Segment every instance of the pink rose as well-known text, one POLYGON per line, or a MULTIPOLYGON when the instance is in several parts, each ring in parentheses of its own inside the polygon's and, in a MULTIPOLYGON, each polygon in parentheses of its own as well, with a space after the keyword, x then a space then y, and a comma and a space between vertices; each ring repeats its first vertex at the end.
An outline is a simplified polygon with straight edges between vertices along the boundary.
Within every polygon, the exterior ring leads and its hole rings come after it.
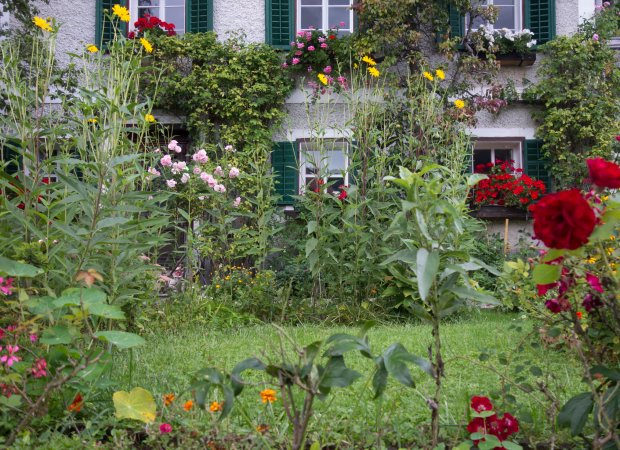
POLYGON ((175 180, 171 179, 169 181, 168 179, 166 183, 169 188, 175 188, 175 187, 177 183, 175 180))
POLYGON ((238 168, 234 167, 232 167, 229 172, 229 178, 235 178, 239 176, 240 172, 240 171, 238 168))
POLYGON ((173 166, 172 165, 172 161, 170 155, 164 155, 160 160, 161 165, 165 167, 173 166))
POLYGON ((315 47, 311 45, 306 49, 311 52, 315 50, 315 47))
POLYGON ((292 65, 296 65, 300 63, 300 59, 298 58, 293 58, 292 61, 292 65))
POLYGON ((223 176, 223 171, 221 167, 222 166, 217 166, 214 171, 214 173, 215 175, 220 177, 223 176))

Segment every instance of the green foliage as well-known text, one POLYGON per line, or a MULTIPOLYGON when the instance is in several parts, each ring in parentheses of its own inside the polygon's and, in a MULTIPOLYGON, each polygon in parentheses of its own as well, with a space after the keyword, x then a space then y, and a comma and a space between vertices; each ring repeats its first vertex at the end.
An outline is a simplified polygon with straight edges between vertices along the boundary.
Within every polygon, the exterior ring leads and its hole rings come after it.
POLYGON ((560 36, 538 49, 544 54, 539 71, 539 81, 525 92, 526 98, 541 106, 532 115, 540 124, 536 136, 544 140, 543 152, 551 159, 551 169, 558 188, 580 186, 586 177, 585 166, 581 163, 585 158, 599 156, 612 160, 611 147, 614 136, 620 132, 617 117, 620 112, 620 74, 616 68, 616 51, 608 47, 602 29, 598 40, 592 39, 598 28, 587 22, 580 31, 570 36, 560 36))

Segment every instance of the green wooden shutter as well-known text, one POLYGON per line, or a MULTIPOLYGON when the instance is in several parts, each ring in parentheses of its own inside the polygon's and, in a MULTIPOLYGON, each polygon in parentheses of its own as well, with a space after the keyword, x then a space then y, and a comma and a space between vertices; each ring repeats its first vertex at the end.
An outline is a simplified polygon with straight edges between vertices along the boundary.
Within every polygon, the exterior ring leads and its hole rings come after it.
MULTIPOLYGON (((126 6, 126 0, 96 0, 96 31, 95 35, 96 39, 96 43, 100 48, 104 48, 113 40, 114 34, 114 28, 108 17, 105 17, 104 11, 111 15, 112 8, 115 4, 119 4, 122 6, 126 6)), ((116 20, 117 25, 124 35, 126 32, 126 23, 116 20)))
POLYGON ((213 30, 213 0, 186 0, 186 6, 187 10, 186 19, 186 28, 188 32, 205 32, 213 30))
POLYGON ((542 153, 543 140, 525 140, 524 145, 524 172, 531 177, 538 179, 544 182, 548 192, 551 188, 552 180, 550 170, 550 165, 549 160, 545 159, 542 153))
POLYGON ((290 48, 290 43, 294 38, 295 29, 294 20, 294 0, 265 0, 266 10, 266 43, 276 48, 287 50, 290 48))
POLYGON ((465 25, 464 18, 457 9, 454 5, 450 4, 448 8, 449 17, 450 33, 450 37, 463 37, 465 25))
POLYGON ((543 44, 551 40, 555 37, 555 0, 525 0, 525 28, 529 29, 534 33, 534 37, 537 41, 537 45, 543 44))
POLYGON ((294 204, 295 200, 293 196, 298 195, 299 191, 299 178, 296 145, 291 142, 279 142, 273 144, 273 150, 271 154, 271 162, 276 184, 275 189, 277 194, 281 196, 279 203, 281 205, 290 205, 294 204))

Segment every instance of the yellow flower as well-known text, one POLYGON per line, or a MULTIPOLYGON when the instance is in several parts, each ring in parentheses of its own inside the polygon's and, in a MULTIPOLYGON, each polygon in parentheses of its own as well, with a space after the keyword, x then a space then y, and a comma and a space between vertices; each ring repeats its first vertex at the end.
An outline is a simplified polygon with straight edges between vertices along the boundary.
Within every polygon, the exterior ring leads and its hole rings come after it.
POLYGON ((165 394, 163 397, 165 407, 166 406, 170 406, 173 402, 175 399, 175 395, 171 393, 169 394, 165 394))
POLYGON ((230 280, 230 276, 228 274, 226 277, 225 275, 225 280, 230 280))
POLYGON ((216 401, 212 402, 209 408, 211 412, 217 412, 222 411, 223 408, 222 403, 217 403, 219 402, 216 401))
POLYGON ((601 196, 601 200, 603 201, 607 201, 609 198, 609 196, 601 196))
POLYGON ((128 22, 130 21, 130 17, 129 10, 125 7, 122 6, 118 4, 117 4, 113 6, 112 11, 114 15, 118 16, 120 20, 124 22, 128 22))
POLYGON ((86 48, 88 52, 92 53, 96 53, 100 50, 93 44, 91 44, 86 47, 86 48))
POLYGON ((376 65, 376 61, 370 57, 368 56, 364 56, 361 60, 371 66, 375 66, 376 65))
POLYGON ((147 53, 152 53, 153 49, 153 47, 151 43, 146 39, 144 38, 140 38, 140 42, 147 53))
POLYGON ((598 258, 594 256, 592 257, 590 257, 587 261, 588 263, 593 264, 597 262, 598 258))
POLYGON ((47 31, 52 31, 52 28, 49 22, 43 18, 39 17, 40 16, 35 16, 33 19, 33 23, 42 30, 47 31))
POLYGON ((606 251, 608 255, 612 255, 613 254, 615 249, 612 247, 610 247, 606 249, 606 251))
POLYGON ((262 400, 263 403, 268 403, 266 402, 272 403, 277 400, 276 399, 276 391, 272 389, 266 389, 260 392, 260 396, 262 400))
POLYGON ((95 124, 99 121, 98 120, 96 117, 92 117, 87 120, 88 123, 95 124))
POLYGON ((189 400, 184 403, 183 408, 186 411, 190 411, 193 407, 193 401, 191 400, 189 400))
POLYGON ((458 99, 454 101, 454 104, 457 109, 461 109, 465 107, 465 102, 463 101, 464 100, 458 99))
POLYGON ((428 71, 424 71, 423 74, 424 77, 430 81, 433 81, 434 79, 433 75, 429 72, 428 71))
POLYGON ((319 73, 318 76, 318 78, 322 84, 327 85, 328 83, 328 79, 326 75, 322 73, 319 73))
POLYGON ((219 283, 218 285, 217 283, 215 287, 217 288, 215 289, 217 289, 221 288, 220 287, 219 283))
POLYGON ((150 123, 154 123, 156 121, 155 117, 151 114, 146 114, 144 117, 145 121, 150 123))
POLYGON ((376 78, 377 76, 378 78, 380 74, 379 70, 374 67, 368 67, 368 69, 367 69, 370 75, 376 78))
POLYGON ((439 69, 438 68, 435 72, 435 74, 440 80, 444 80, 445 78, 445 74, 443 70, 439 69))
POLYGON ((612 235, 608 238, 613 241, 617 238, 613 235, 612 235))
POLYGON ((357 63, 354 63, 353 65, 354 69, 357 69, 359 67, 357 63))

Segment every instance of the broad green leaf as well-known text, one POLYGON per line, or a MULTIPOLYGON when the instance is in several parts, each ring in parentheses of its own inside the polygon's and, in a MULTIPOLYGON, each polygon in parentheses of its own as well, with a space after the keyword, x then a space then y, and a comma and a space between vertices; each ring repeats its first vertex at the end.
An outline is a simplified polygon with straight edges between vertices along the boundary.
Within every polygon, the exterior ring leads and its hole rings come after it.
POLYGON ((311 445, 309 450, 321 450, 321 445, 319 441, 316 441, 311 445))
POLYGON ((511 441, 502 441, 502 446, 507 450, 521 450, 524 448, 518 444, 511 441))
POLYGON ((0 256, 0 273, 4 274, 9 277, 22 277, 31 278, 41 274, 43 270, 32 265, 19 262, 0 256))
POLYGON ((400 261, 412 265, 416 264, 416 252, 408 249, 403 249, 405 250, 401 250, 387 258, 386 260, 381 263, 381 265, 386 265, 394 261, 400 261))
POLYGON ((103 219, 97 223, 97 229, 99 230, 104 228, 116 226, 125 224, 130 221, 130 219, 125 217, 119 217, 121 216, 117 217, 111 217, 103 219))
POLYGON ((386 388, 387 384, 388 373, 384 363, 383 357, 378 357, 380 361, 378 362, 376 370, 372 381, 374 393, 374 399, 376 399, 382 395, 386 388))
POLYGON ((558 416, 558 424, 562 427, 570 427, 572 436, 578 436, 582 431, 593 406, 593 400, 591 392, 585 392, 577 395, 570 399, 562 408, 558 416))
POLYGON ((54 301, 54 305, 58 308, 65 306, 80 306, 82 302, 86 308, 96 304, 105 304, 107 296, 105 292, 95 287, 90 288, 70 288, 64 291, 60 297, 54 301))
POLYGON ((316 248, 318 244, 318 240, 315 238, 310 238, 306 243, 305 252, 306 250, 306 257, 308 257, 316 248))
POLYGON ((383 353, 383 360, 388 373, 402 384, 409 387, 414 387, 415 384, 408 367, 406 363, 412 363, 417 365, 428 374, 431 375, 432 371, 431 364, 427 361, 411 354, 399 343, 394 343, 383 353))
POLYGON ((243 382, 240 376, 241 373, 247 370, 264 370, 266 366, 265 366, 263 362, 256 358, 249 358, 241 362, 236 365, 231 374, 231 382, 235 396, 240 394, 244 387, 243 382))
POLYGON ((560 265, 554 264, 539 264, 534 267, 533 274, 533 281, 537 284, 541 284, 541 285, 553 283, 559 280, 561 273, 562 269, 560 265))
POLYGON ((72 335, 69 329, 65 326, 58 325, 53 327, 46 329, 42 334, 40 341, 42 344, 49 345, 67 344, 71 343, 72 339, 72 335))
POLYGON ((95 337, 111 343, 121 349, 126 349, 142 345, 145 343, 145 340, 141 337, 133 333, 121 331, 111 330, 113 331, 102 331, 95 333, 95 337))
POLYGON ((88 313, 95 316, 103 317, 108 319, 119 320, 125 320, 125 315, 119 306, 99 303, 88 306, 87 309, 88 313))
POLYGON ((148 391, 140 387, 137 387, 129 392, 123 391, 118 391, 113 394, 113 401, 117 419, 132 419, 141 421, 145 423, 150 423, 154 421, 156 416, 156 404, 152 394, 148 391))
POLYGON ((353 383, 357 379, 362 375, 354 370, 347 368, 344 362, 344 358, 341 356, 332 356, 329 360, 322 374, 320 385, 322 387, 347 387, 353 383))
POLYGON ((494 297, 488 294, 463 286, 453 286, 448 290, 459 297, 465 300, 475 301, 480 303, 489 304, 499 304, 498 300, 494 297))
POLYGON ((418 284, 418 289, 421 299, 425 301, 431 289, 438 271, 440 261, 439 256, 436 252, 432 251, 430 253, 424 248, 419 248, 416 257, 416 272, 418 284))

